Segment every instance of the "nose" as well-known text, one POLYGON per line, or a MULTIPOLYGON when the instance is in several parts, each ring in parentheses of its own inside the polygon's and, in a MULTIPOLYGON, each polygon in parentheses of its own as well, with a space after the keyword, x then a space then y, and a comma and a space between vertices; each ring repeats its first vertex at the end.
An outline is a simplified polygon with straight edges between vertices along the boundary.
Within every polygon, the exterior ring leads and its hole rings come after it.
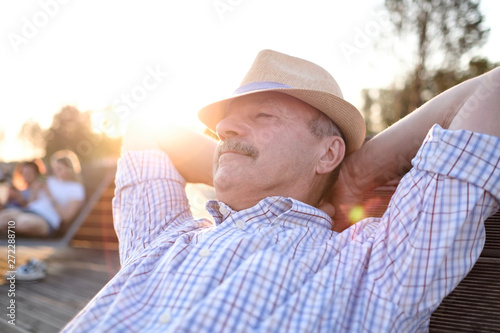
POLYGON ((247 130, 247 126, 240 117, 234 114, 230 114, 232 115, 228 115, 219 121, 219 122, 216 126, 216 131, 221 141, 225 141, 227 137, 228 138, 232 138, 245 135, 247 130))

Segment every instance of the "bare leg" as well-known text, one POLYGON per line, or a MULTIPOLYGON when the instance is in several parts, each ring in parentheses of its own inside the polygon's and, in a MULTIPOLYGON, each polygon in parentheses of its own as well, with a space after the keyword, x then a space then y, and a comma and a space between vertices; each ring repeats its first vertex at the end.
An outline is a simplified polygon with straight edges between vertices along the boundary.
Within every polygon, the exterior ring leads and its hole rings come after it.
POLYGON ((45 237, 49 235, 50 229, 47 221, 46 221, 41 217, 35 214, 29 213, 23 213, 18 215, 16 223, 16 232, 22 235, 33 236, 45 237))
POLYGON ((23 213, 22 210, 15 208, 8 208, 0 211, 0 234, 6 234, 7 232, 8 222, 11 221, 16 221, 19 215, 23 213))

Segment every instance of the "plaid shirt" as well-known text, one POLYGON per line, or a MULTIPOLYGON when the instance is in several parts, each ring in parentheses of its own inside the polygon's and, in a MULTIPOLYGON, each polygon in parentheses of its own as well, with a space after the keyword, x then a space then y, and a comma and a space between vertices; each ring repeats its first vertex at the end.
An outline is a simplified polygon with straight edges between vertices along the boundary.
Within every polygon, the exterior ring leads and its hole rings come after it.
POLYGON ((158 151, 128 152, 120 159, 116 182, 117 188, 114 203, 114 219, 120 240, 121 270, 67 327, 66 331, 85 332, 336 332, 427 332, 430 317, 441 301, 465 276, 477 260, 485 241, 484 220, 497 209, 500 196, 500 138, 464 131, 446 131, 435 125, 413 161, 414 168, 403 178, 383 218, 368 218, 339 233, 331 231, 331 219, 320 210, 290 198, 268 197, 251 208, 237 212, 221 202, 211 201, 206 205, 215 221, 193 220, 184 189, 185 182, 164 153, 158 151))

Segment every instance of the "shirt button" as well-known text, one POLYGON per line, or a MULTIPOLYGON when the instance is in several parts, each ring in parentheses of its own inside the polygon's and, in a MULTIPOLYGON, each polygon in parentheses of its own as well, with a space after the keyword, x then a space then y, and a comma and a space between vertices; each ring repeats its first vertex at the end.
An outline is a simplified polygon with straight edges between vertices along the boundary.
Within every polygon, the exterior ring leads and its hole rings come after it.
POLYGON ((237 220, 235 223, 238 228, 243 229, 245 226, 245 222, 241 220, 237 220))
POLYGON ((210 249, 206 248, 202 248, 204 249, 201 249, 199 253, 201 255, 199 256, 206 257, 210 255, 210 249))
POLYGON ((171 318, 171 317, 170 313, 163 313, 159 318, 159 322, 162 323, 166 324, 166 323, 170 322, 171 318))
POLYGON ((228 213, 228 209, 221 203, 219 205, 219 212, 224 216, 228 213))

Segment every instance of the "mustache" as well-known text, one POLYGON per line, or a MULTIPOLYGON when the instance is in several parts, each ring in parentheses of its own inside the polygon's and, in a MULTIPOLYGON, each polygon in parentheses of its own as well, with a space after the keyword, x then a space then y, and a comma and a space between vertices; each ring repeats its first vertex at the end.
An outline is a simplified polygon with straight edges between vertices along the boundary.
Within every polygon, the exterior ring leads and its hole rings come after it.
POLYGON ((259 154, 256 148, 249 144, 242 143, 236 140, 226 139, 225 141, 221 142, 217 148, 217 158, 219 158, 223 152, 234 152, 242 154, 249 156, 253 158, 257 158, 259 154))

